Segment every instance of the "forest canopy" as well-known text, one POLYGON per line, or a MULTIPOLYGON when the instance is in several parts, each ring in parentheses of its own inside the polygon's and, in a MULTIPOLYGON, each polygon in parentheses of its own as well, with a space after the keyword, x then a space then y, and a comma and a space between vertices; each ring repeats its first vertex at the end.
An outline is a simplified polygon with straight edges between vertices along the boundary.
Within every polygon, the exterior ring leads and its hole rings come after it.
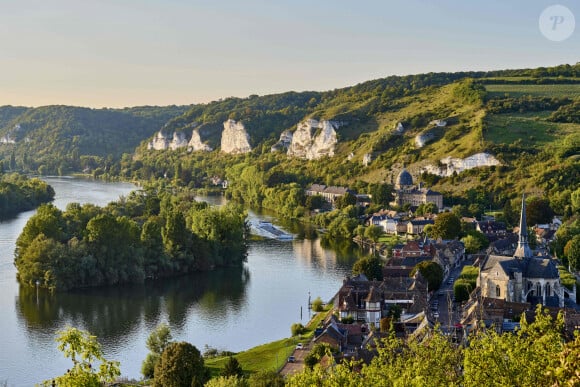
POLYGON ((246 237, 247 233, 246 214, 242 208, 234 204, 218 207, 210 207, 207 203, 195 201, 189 192, 172 193, 150 189, 142 191, 134 191, 128 196, 101 208, 90 204, 70 203, 64 212, 50 204, 42 205, 27 223, 17 241, 15 264, 18 270, 18 278, 21 283, 33 286, 38 282, 39 286, 51 289, 65 290, 73 288, 143 281, 147 278, 153 278, 178 275, 225 266, 239 266, 245 261, 247 253, 246 237))

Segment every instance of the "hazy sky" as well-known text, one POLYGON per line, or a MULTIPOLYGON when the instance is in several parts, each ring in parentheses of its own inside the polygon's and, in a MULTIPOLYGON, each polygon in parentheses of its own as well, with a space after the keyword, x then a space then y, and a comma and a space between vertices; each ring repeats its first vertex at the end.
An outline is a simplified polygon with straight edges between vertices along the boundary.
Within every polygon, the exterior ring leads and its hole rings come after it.
POLYGON ((234 0, 222 1, 166 0, 0 0, 0 104, 35 106, 57 104, 99 107, 117 107, 141 105, 191 104, 231 96, 261 95, 292 90, 328 90, 394 74, 410 74, 426 72, 539 67, 580 61, 580 2, 558 1, 571 10, 579 24, 573 35, 563 42, 551 42, 541 34, 538 25, 539 15, 552 1, 526 0, 380 0, 376 1, 354 0, 290 0, 286 1, 234 0))

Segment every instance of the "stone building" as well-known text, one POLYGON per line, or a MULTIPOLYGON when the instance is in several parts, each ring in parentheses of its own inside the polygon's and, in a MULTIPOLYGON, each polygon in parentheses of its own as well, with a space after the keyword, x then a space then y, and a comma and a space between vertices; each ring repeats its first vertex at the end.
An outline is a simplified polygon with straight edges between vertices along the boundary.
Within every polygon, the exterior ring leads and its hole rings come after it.
POLYGON ((399 174, 395 182, 394 201, 390 204, 400 206, 408 203, 412 206, 419 206, 420 204, 433 203, 437 206, 438 210, 443 208, 443 196, 438 192, 422 187, 422 185, 416 186, 413 183, 413 179, 410 173, 404 168, 399 174))
POLYGON ((534 256, 528 242, 528 236, 526 224, 526 211, 525 196, 522 201, 517 248, 512 256, 488 255, 481 267, 478 283, 481 289, 481 296, 487 298, 503 299, 508 302, 530 303, 535 304, 540 303, 546 306, 564 306, 565 292, 569 295, 571 299, 575 299, 575 290, 569 291, 561 284, 559 272, 553 259, 547 256, 534 256))

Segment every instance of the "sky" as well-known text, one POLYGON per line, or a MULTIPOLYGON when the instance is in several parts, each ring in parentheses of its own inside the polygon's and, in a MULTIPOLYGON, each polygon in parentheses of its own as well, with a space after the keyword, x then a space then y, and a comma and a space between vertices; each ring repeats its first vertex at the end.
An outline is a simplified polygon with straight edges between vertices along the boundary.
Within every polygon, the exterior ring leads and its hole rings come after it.
POLYGON ((94 107, 122 107, 142 105, 180 105, 206 102, 232 96, 264 95, 292 90, 329 90, 387 76, 430 72, 539 67, 580 62, 580 1, 500 0, 315 0, 206 0, 0 0, 0 105, 40 106, 58 104, 94 107), (540 32, 539 19, 544 9, 554 4, 566 5, 576 18, 579 27, 564 41, 549 40, 540 32))

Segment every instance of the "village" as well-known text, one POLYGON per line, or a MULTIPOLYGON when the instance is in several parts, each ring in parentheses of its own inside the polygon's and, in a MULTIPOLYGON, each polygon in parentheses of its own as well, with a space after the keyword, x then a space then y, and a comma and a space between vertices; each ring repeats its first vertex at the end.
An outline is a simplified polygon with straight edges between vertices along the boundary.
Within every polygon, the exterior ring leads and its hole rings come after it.
MULTIPOLYGON (((383 245, 355 237, 356 241, 382 259, 382 278, 369 278, 363 273, 346 277, 327 307, 328 313, 316 330, 310 343, 299 343, 281 370, 281 374, 290 374, 301 371, 308 362, 308 353, 320 346, 333 349, 324 355, 325 361, 359 360, 368 364, 376 354, 380 339, 392 334, 404 339, 425 337, 431 329, 439 329, 458 345, 466 342, 470 333, 478 329, 493 329, 499 333, 513 332, 519 328, 522 315, 529 322, 534 321, 536 307, 539 303, 554 317, 563 311, 567 338, 572 338, 580 325, 580 311, 578 307, 575 280, 572 284, 563 282, 561 272, 566 270, 556 258, 550 255, 549 245, 562 222, 555 216, 550 224, 536 224, 528 231, 526 216, 526 198, 522 196, 518 227, 508 230, 504 223, 489 216, 479 219, 462 217, 462 223, 484 235, 489 242, 488 247, 474 253, 467 253, 464 243, 457 239, 429 238, 425 228, 434 226, 438 213, 431 213, 415 216, 412 210, 432 202, 439 209, 443 209, 443 195, 420 185, 414 187, 412 177, 404 168, 396 179, 393 205, 400 207, 406 204, 410 211, 381 210, 366 217, 365 226, 378 226, 384 234, 401 236, 403 240, 388 249, 383 245), (428 281, 417 268, 428 263, 441 267, 441 282, 436 288, 430 288, 428 281)), ((305 191, 307 195, 322 195, 330 204, 346 193, 357 195, 357 200, 364 203, 370 199, 365 195, 359 195, 345 187, 329 187, 315 184, 305 191)))

